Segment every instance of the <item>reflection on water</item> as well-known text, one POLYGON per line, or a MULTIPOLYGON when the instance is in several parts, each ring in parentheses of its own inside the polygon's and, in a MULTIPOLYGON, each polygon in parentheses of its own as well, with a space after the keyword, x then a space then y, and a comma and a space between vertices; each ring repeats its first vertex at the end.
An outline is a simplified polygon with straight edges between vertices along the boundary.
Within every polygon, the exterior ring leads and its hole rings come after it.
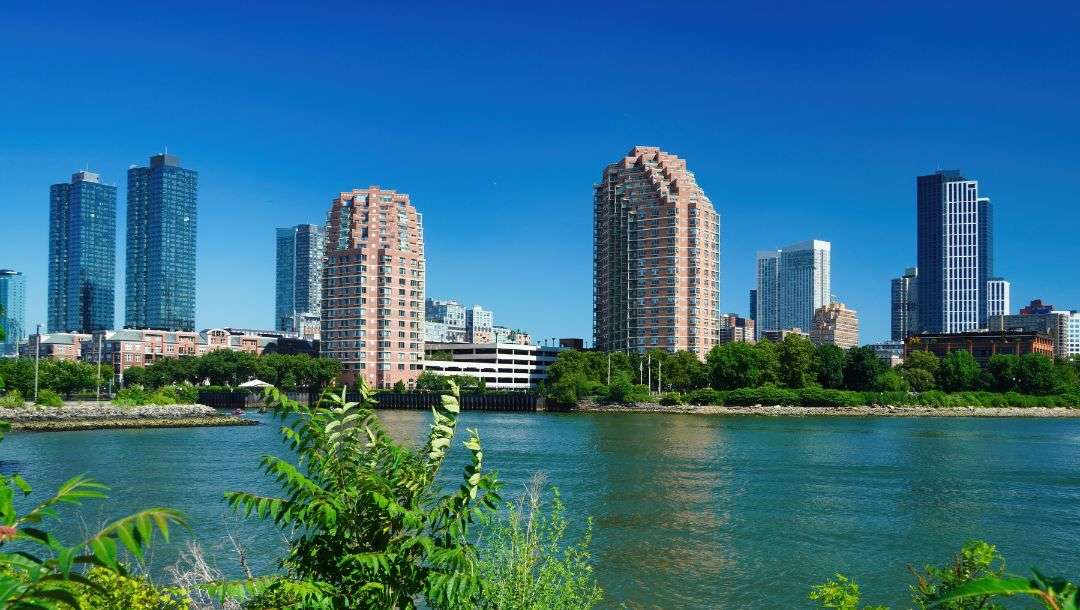
MULTIPOLYGON (((485 461, 506 483, 503 496, 514 497, 537 471, 560 487, 578 533, 587 514, 594 518, 594 547, 599 577, 612 606, 623 603, 632 608, 806 607, 805 589, 841 570, 861 580, 868 602, 901 605, 906 601, 907 563, 944 562, 965 540, 979 536, 997 543, 1016 570, 1039 564, 1049 573, 1080 575, 1080 527, 1080 422, 1059 420, 772 418, 731 418, 679 415, 466 413, 461 427, 478 427, 485 446, 485 461)), ((220 565, 235 571, 234 559, 222 541, 227 531, 241 533, 259 570, 271 569, 282 549, 280 535, 272 527, 234 518, 223 504, 222 493, 236 488, 271 494, 276 490, 258 471, 260 454, 281 451, 275 424, 256 427, 12 434, 0 446, 0 470, 17 466, 39 490, 50 490, 75 473, 86 472, 113 486, 114 499, 85 513, 87 525, 148 505, 174 506, 189 514, 197 538, 218 552, 220 565)), ((393 437, 421 443, 429 431, 427 412, 382 412, 381 417, 393 437)), ((459 447, 444 469, 444 482, 456 485, 466 455, 459 447)), ((155 550, 155 569, 172 562, 180 542, 155 550)), ((68 519, 63 526, 71 535, 84 529, 78 519, 68 519)))

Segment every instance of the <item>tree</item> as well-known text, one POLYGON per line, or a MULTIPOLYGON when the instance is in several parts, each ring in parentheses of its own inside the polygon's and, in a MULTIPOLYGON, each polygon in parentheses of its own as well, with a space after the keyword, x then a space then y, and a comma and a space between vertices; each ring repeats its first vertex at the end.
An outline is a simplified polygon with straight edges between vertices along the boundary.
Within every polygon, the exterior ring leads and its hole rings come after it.
POLYGON ((818 382, 822 387, 830 389, 843 389, 843 372, 845 361, 845 355, 844 350, 833 344, 823 344, 817 347, 818 377, 818 382))
POLYGON ((818 368, 816 359, 817 351, 812 342, 807 338, 797 334, 788 334, 778 345, 778 352, 780 379, 783 384, 791 388, 802 388, 814 383, 818 375, 818 368))
POLYGON ((970 353, 965 350, 957 350, 950 353, 942 359, 938 376, 939 383, 944 390, 952 392, 971 390, 977 388, 980 377, 981 369, 978 363, 970 353))
POLYGON ((1023 393, 1040 395, 1051 394, 1058 390, 1061 383, 1058 373, 1052 360, 1044 355, 1035 353, 1028 353, 1018 358, 1017 380, 1019 388, 1023 393))
POLYGON ((908 383, 896 370, 888 370, 878 375, 874 384, 874 389, 881 392, 907 392, 910 388, 908 383))
POLYGON ((295 463, 268 454, 261 460, 266 473, 284 487, 282 498, 243 492, 225 494, 231 507, 298 532, 283 563, 287 574, 219 585, 219 597, 244 597, 254 607, 412 608, 420 598, 431 608, 475 607, 482 598, 483 586, 469 526, 479 518, 493 512, 499 500, 497 478, 483 472, 483 454, 477 432, 471 429, 464 445, 470 453, 461 485, 450 493, 440 493, 436 481, 455 434, 459 411, 456 386, 435 410, 430 435, 420 453, 390 439, 374 413, 374 396, 361 382, 359 403, 344 402, 344 393, 325 392, 316 407, 307 407, 288 399, 274 388, 267 388, 267 403, 283 423, 282 440, 297 454, 295 463))
POLYGON ((940 367, 940 360, 933 352, 920 350, 914 350, 909 352, 905 360, 899 367, 900 373, 909 384, 912 390, 919 392, 931 390, 937 387, 937 377, 940 367))
POLYGON ((719 390, 737 389, 747 387, 756 387, 763 382, 764 373, 762 369, 762 350, 743 342, 733 342, 716 346, 708 353, 706 361, 712 387, 719 390))
POLYGON ((1018 356, 1010 354, 995 354, 988 360, 986 370, 990 389, 997 392, 1006 392, 1013 391, 1017 388, 1020 360, 1018 356))
POLYGON ((405 384, 403 380, 398 380, 393 387, 393 392, 401 394, 402 393, 406 393, 407 389, 405 384))
POLYGON ((845 387, 851 390, 863 391, 872 390, 877 379, 887 368, 877 356, 873 349, 868 347, 855 347, 847 350, 845 355, 844 376, 845 387))

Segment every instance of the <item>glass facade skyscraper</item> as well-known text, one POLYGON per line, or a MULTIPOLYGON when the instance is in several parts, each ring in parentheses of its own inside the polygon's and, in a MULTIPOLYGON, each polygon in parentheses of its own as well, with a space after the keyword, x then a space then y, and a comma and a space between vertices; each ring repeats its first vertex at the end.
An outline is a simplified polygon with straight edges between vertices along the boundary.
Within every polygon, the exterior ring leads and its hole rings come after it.
POLYGON ((773 251, 762 251, 757 254, 756 333, 759 339, 768 331, 773 332, 797 328, 806 333, 811 328, 815 312, 819 308, 831 302, 831 245, 828 241, 808 240, 773 251))
POLYGON ((275 324, 276 330, 299 331, 296 327, 297 314, 320 315, 322 280, 322 265, 325 243, 325 233, 322 227, 308 223, 276 229, 276 249, 277 253, 276 276, 275 324))
POLYGON ((6 269, 0 269, 0 325, 4 330, 4 338, 0 343, 0 356, 16 355, 18 351, 18 346, 26 337, 25 279, 22 273, 14 270, 6 269))
POLYGON ((180 167, 180 159, 174 155, 161 154, 151 157, 149 167, 134 167, 128 170, 127 257, 125 327, 131 328, 194 331, 196 291, 195 284, 197 200, 198 172, 180 167))
POLYGON ((918 284, 919 280, 917 267, 906 268, 904 275, 891 279, 891 341, 904 341, 910 336, 918 333, 918 284))
POLYGON ((919 271, 918 292, 918 327, 920 332, 939 333, 963 332, 987 327, 987 283, 993 275, 993 226, 990 199, 979 195, 978 182, 964 178, 957 169, 917 177, 917 266, 919 271))
POLYGON ((100 183, 99 175, 86 171, 74 173, 70 182, 50 186, 48 305, 47 325, 50 332, 90 332, 112 328, 114 321, 116 209, 116 187, 100 183))

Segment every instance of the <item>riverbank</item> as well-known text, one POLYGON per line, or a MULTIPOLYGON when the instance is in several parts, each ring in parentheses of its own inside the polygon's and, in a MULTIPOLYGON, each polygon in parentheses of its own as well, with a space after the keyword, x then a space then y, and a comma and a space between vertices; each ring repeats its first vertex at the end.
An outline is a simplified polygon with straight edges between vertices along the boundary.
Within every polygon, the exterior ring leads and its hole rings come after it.
POLYGON ((19 408, 0 408, 0 420, 9 422, 13 430, 36 431, 62 431, 131 428, 190 427, 256 425, 256 421, 230 415, 223 415, 213 408, 203 405, 153 405, 122 407, 107 403, 76 403, 70 402, 61 407, 50 407, 30 405, 19 408))
POLYGON ((578 403, 577 410, 581 412, 600 413, 664 413, 730 416, 809 417, 991 417, 1080 418, 1080 408, 1046 407, 947 407, 899 406, 814 407, 771 405, 737 406, 685 405, 661 405, 656 403, 606 404, 585 401, 578 403))

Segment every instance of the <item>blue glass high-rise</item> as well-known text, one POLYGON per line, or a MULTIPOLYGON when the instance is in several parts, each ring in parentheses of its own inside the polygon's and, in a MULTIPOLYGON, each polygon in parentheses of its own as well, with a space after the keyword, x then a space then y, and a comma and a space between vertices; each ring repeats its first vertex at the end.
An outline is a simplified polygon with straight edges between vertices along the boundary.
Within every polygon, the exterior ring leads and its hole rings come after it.
POLYGON ((196 294, 195 280, 198 173, 190 169, 182 168, 178 157, 167 154, 151 156, 149 167, 135 167, 128 170, 127 257, 125 327, 177 331, 194 331, 196 294))
POLYGON ((987 327, 987 282, 993 275, 993 225, 990 199, 979 195, 977 181, 965 179, 958 170, 945 170, 917 178, 917 206, 918 328, 920 332, 941 333, 963 332, 987 327))
POLYGON ((86 171, 74 173, 70 182, 51 185, 50 192, 48 305, 47 326, 53 332, 90 332, 112 328, 114 320, 116 208, 116 187, 100 183, 99 175, 86 171))
POLYGON ((318 225, 303 224, 276 229, 277 266, 276 271, 275 326, 276 330, 299 331, 297 315, 302 314, 319 315, 321 310, 322 270, 325 236, 324 229, 318 225))
POLYGON ((18 351, 18 345, 26 338, 25 305, 25 279, 22 273, 14 270, 6 269, 0 269, 0 325, 4 330, 4 337, 0 344, 0 356, 16 355, 18 351))

